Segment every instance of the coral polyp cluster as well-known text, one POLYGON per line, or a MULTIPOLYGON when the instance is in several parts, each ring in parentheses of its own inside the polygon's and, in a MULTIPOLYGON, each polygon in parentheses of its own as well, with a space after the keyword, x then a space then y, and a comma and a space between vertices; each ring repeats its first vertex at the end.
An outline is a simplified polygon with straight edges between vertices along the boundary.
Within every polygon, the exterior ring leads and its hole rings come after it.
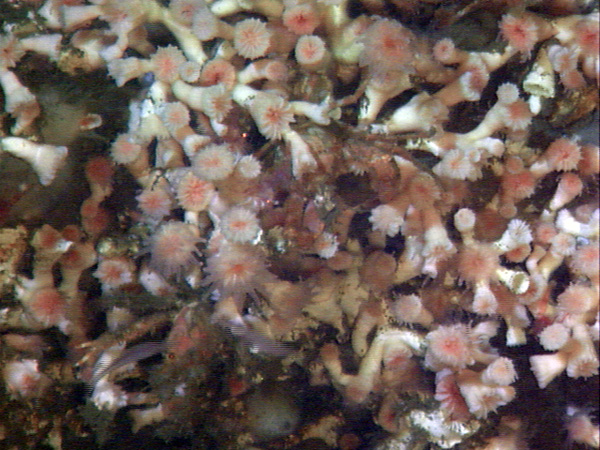
POLYGON ((301 449, 550 449, 598 447, 598 353, 600 278, 599 150, 598 146, 599 4, 588 0, 505 1, 195 0, 0 0, 0 92, 4 107, 0 119, 0 324, 3 388, 0 397, 0 441, 9 448, 138 448, 301 449))

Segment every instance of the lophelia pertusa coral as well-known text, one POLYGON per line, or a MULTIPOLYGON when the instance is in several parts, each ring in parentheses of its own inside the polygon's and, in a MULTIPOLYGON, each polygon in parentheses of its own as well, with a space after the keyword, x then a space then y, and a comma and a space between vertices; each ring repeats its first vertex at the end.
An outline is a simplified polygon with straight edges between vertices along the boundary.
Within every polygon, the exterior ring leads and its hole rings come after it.
POLYGON ((578 135, 598 111, 598 4, 590 1, 463 2, 421 1, 138 0, 38 1, 0 1, 2 28, 0 35, 0 83, 4 107, 0 128, 1 174, 0 220, 3 234, 15 236, 13 226, 28 227, 17 243, 0 240, 3 292, 0 313, 6 406, 0 407, 9 421, 0 423, 0 439, 17 448, 33 448, 43 442, 60 449, 67 438, 118 449, 112 430, 133 434, 138 449, 152 440, 173 448, 386 448, 557 449, 568 443, 598 448, 598 427, 591 400, 597 395, 599 274, 598 141, 578 135), (49 426, 26 412, 36 401, 47 406, 67 391, 74 400, 52 410, 49 426), (560 400, 548 407, 557 430, 551 437, 541 429, 540 405, 560 393, 560 400), (29 256, 18 265, 11 251, 29 244, 29 256), (95 94, 69 95, 71 79, 79 92, 95 89, 95 94), (66 130, 54 126, 59 110, 66 130))

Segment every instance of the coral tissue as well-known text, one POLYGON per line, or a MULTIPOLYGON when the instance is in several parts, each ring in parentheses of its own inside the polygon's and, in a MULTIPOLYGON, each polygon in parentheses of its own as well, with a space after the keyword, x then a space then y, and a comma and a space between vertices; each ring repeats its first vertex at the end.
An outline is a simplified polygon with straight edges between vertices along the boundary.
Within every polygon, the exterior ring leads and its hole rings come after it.
POLYGON ((115 443, 110 431, 123 428, 139 437, 139 448, 151 439, 183 448, 400 448, 557 449, 569 445, 599 447, 597 415, 600 272, 599 147, 587 130, 597 124, 599 73, 599 16, 597 3, 586 0, 507 1, 235 0, 18 0, 1 2, 0 63, 0 175, 0 233, 7 236, 20 227, 18 242, 0 239, 2 396, 13 409, 0 406, 0 438, 15 448, 35 448, 93 435, 99 448, 115 443), (25 412, 35 404, 52 405, 51 419, 25 412), (72 404, 53 406, 60 396, 72 398, 72 404))

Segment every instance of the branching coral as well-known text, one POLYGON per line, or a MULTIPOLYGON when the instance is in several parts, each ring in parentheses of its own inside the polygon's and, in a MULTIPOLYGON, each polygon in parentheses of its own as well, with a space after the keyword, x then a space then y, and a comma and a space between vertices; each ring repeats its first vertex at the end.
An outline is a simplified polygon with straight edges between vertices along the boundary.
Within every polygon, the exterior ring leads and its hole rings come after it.
MULTIPOLYGON (((539 425, 526 390, 546 396, 557 382, 592 392, 598 381, 599 226, 599 146, 571 134, 598 109, 598 9, 589 2, 470 2, 410 1, 377 2, 188 0, 66 2, 47 0, 35 11, 32 2, 16 1, 9 7, 34 17, 36 32, 17 20, 6 22, 0 37, 0 85, 4 103, 0 149, 30 164, 44 190, 80 171, 83 188, 68 217, 51 217, 29 227, 30 258, 5 275, 13 295, 0 312, 0 331, 11 337, 2 355, 7 392, 14 402, 51 398, 83 381, 91 398, 82 415, 92 417, 90 407, 109 412, 111 425, 127 414, 133 433, 193 445, 215 448, 263 447, 279 438, 278 448, 295 448, 316 439, 339 448, 451 448, 542 448, 543 432, 532 438, 524 432, 539 425), (32 60, 55 72, 95 71, 129 95, 128 122, 109 129, 101 113, 77 114, 77 131, 99 130, 93 151, 70 140, 63 145, 45 142, 40 126, 51 106, 35 95, 32 60), (481 16, 491 23, 488 44, 472 44, 455 38, 481 16), (43 344, 30 337, 53 337, 65 357, 45 358, 43 344), (282 386, 295 391, 296 399, 281 395, 282 386), (278 419, 276 432, 263 422, 278 419), (351 418, 357 410, 364 425, 351 418)), ((561 438, 598 448, 598 427, 586 409, 590 400, 567 389, 553 414, 565 421, 564 433, 543 448, 559 448, 561 438)))

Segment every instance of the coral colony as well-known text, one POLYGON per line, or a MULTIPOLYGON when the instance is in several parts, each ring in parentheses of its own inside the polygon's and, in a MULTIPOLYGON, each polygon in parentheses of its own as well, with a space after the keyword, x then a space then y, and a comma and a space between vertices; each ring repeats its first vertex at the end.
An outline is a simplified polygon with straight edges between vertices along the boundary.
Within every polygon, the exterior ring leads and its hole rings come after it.
POLYGON ((1 376, 0 439, 4 448, 334 449, 530 449, 599 448, 598 410, 599 260, 599 149, 596 135, 599 76, 599 15, 597 2, 586 0, 355 0, 4 0, 0 2, 0 150, 0 289, 1 376))

